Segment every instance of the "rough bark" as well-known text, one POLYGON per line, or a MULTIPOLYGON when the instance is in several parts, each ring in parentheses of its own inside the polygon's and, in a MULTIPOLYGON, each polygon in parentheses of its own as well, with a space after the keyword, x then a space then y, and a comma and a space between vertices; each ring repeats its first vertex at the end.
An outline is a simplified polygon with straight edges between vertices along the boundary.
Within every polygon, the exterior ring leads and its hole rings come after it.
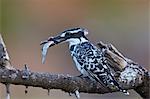
MULTIPOLYGON (((33 72, 25 65, 25 69, 21 70, 12 68, 12 66, 8 57, 8 52, 7 54, 6 48, 2 39, 0 41, 0 82, 4 84, 8 84, 21 85, 27 86, 38 87, 49 90, 52 89, 60 89, 66 92, 71 93, 76 93, 76 91, 87 93, 95 93, 102 94, 106 93, 115 92, 119 89, 115 89, 109 90, 100 84, 96 82, 94 82, 87 78, 79 77, 73 77, 68 75, 58 74, 45 73, 33 72)), ((150 76, 147 70, 138 64, 129 59, 125 58, 113 45, 109 44, 104 44, 102 42, 98 43, 99 48, 100 47, 106 47, 107 49, 105 55, 107 58, 108 63, 112 65, 111 69, 113 72, 115 76, 117 81, 122 85, 124 89, 133 89, 145 99, 149 99, 149 92, 150 76)))
MULTIPOLYGON (((74 93, 76 89, 77 90, 80 92, 89 93, 100 93, 98 94, 108 93, 109 91, 105 88, 104 88, 98 83, 94 82, 87 78, 76 77, 72 77, 68 75, 59 74, 55 74, 45 73, 33 72, 29 72, 29 75, 26 74, 24 70, 18 70, 0 69, 0 79, 1 83, 9 83, 17 85, 22 85, 36 87, 40 87, 46 89, 60 89, 64 91, 70 93, 74 93)), ((131 88, 133 87, 127 86, 126 87, 127 89, 131 88)), ((116 90, 112 90, 112 92, 118 90, 114 89, 116 90)))

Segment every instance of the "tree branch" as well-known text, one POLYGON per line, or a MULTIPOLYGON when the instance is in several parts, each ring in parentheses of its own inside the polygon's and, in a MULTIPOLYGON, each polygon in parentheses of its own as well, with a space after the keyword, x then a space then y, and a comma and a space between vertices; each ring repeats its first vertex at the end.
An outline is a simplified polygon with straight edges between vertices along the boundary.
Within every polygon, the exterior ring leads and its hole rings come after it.
MULTIPOLYGON (((9 59, 5 57, 7 52, 3 42, 1 42, 3 40, 0 40, 0 49, 0 56, 1 54, 0 63, 0 82, 4 84, 8 84, 21 85, 27 86, 38 87, 49 90, 52 89, 60 89, 66 92, 71 93, 76 93, 76 96, 79 97, 78 94, 78 90, 79 92, 90 93, 95 93, 102 94, 106 93, 115 92, 119 89, 115 89, 109 90, 101 85, 100 83, 94 82, 87 78, 79 77, 73 77, 68 75, 56 74, 44 73, 34 72, 30 71, 26 65, 25 64, 25 69, 21 70, 12 68, 6 68, 8 67, 12 67, 10 63, 9 63, 9 59), (6 64, 7 61, 9 64, 6 64)), ((109 44, 104 44, 101 42, 97 44, 100 47, 106 47, 107 51, 106 49, 105 55, 107 58, 108 63, 112 65, 111 70, 112 70, 114 74, 116 79, 119 83, 125 89, 136 89, 134 90, 144 98, 142 99, 148 99, 149 97, 149 93, 150 75, 148 75, 148 71, 138 64, 129 59, 125 58, 113 45, 109 44)))
MULTIPOLYGON (((66 92, 70 93, 74 93, 75 90, 79 90, 80 92, 89 93, 100 93, 98 94, 108 93, 109 91, 104 88, 98 83, 94 82, 87 78, 76 77, 72 77, 68 75, 56 74, 44 73, 34 72, 30 72, 29 71, 30 75, 29 77, 25 79, 23 78, 24 74, 24 70, 18 70, 0 69, 0 77, 1 83, 10 83, 16 85, 22 85, 36 87, 40 87, 44 89, 60 89, 66 92)), ((133 88, 131 87, 125 86, 127 87, 125 88, 133 88)), ((119 91, 117 90, 112 90, 112 92, 115 91, 119 91)))

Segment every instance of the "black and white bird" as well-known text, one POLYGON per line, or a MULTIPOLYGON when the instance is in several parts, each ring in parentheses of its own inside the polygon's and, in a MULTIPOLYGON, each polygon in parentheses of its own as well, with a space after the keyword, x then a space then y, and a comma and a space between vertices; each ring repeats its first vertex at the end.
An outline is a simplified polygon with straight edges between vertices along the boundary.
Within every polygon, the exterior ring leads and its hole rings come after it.
POLYGON ((101 48, 101 49, 98 48, 90 42, 86 36, 88 33, 87 29, 81 28, 72 28, 74 29, 69 29, 64 31, 58 35, 54 37, 51 37, 47 40, 41 43, 41 45, 43 45, 42 53, 43 57, 42 62, 44 63, 47 51, 48 48, 59 43, 65 42, 69 42, 69 47, 71 54, 72 57, 76 67, 84 76, 88 76, 90 79, 98 82, 104 86, 111 90, 113 88, 111 87, 119 89, 120 91, 127 95, 130 94, 126 91, 128 90, 124 90, 115 79, 110 69, 110 67, 104 55, 105 51, 105 48, 101 48))

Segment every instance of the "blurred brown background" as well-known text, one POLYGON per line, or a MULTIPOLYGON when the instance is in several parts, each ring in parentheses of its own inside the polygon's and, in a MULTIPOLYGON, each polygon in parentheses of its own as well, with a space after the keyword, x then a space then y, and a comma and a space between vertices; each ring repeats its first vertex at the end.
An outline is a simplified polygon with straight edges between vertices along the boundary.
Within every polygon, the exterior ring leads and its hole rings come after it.
MULTIPOLYGON (((79 75, 79 73, 73 65, 74 65, 70 56, 67 44, 63 44, 50 48, 47 57, 45 65, 41 64, 41 48, 39 44, 42 40, 46 39, 50 36, 53 36, 62 31, 69 28, 76 27, 84 27, 88 29, 90 33, 89 32, 88 38, 95 44, 100 40, 106 43, 111 43, 117 47, 124 55, 139 63, 144 66, 148 69, 149 63, 149 46, 148 15, 148 6, 149 0, 0 0, 0 31, 2 34, 4 39, 11 58, 12 64, 17 68, 22 69, 24 64, 28 64, 31 70, 41 72, 50 72, 55 74, 60 73, 74 75, 79 75)), ((25 86, 14 86, 12 85, 11 89, 12 99, 56 99, 60 98, 65 99, 75 99, 75 96, 71 97, 66 93, 59 90, 52 90, 50 96, 47 95, 47 91, 39 88, 33 88, 31 87, 27 90, 29 91, 27 95, 24 94, 25 86)), ((135 92, 131 90, 130 92, 130 96, 126 96, 120 92, 109 94, 100 95, 96 94, 81 94, 81 99, 121 99, 142 99, 135 92)), ((4 99, 4 85, 0 85, 0 99, 4 99)))

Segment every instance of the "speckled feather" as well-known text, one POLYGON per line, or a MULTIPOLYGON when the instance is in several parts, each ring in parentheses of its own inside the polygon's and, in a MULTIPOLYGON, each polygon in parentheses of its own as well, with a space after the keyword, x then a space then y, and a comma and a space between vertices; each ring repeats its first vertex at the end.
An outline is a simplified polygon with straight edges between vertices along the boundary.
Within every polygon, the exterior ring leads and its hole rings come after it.
POLYGON ((89 77, 89 78, 98 82, 105 87, 109 88, 107 89, 112 89, 112 87, 115 87, 119 89, 123 90, 119 85, 113 76, 110 70, 110 68, 108 64, 107 65, 107 61, 104 56, 105 50, 106 49, 99 49, 95 46, 89 42, 85 42, 80 44, 74 45, 73 45, 70 47, 71 55, 72 56, 75 63, 79 71, 84 75, 89 77))

